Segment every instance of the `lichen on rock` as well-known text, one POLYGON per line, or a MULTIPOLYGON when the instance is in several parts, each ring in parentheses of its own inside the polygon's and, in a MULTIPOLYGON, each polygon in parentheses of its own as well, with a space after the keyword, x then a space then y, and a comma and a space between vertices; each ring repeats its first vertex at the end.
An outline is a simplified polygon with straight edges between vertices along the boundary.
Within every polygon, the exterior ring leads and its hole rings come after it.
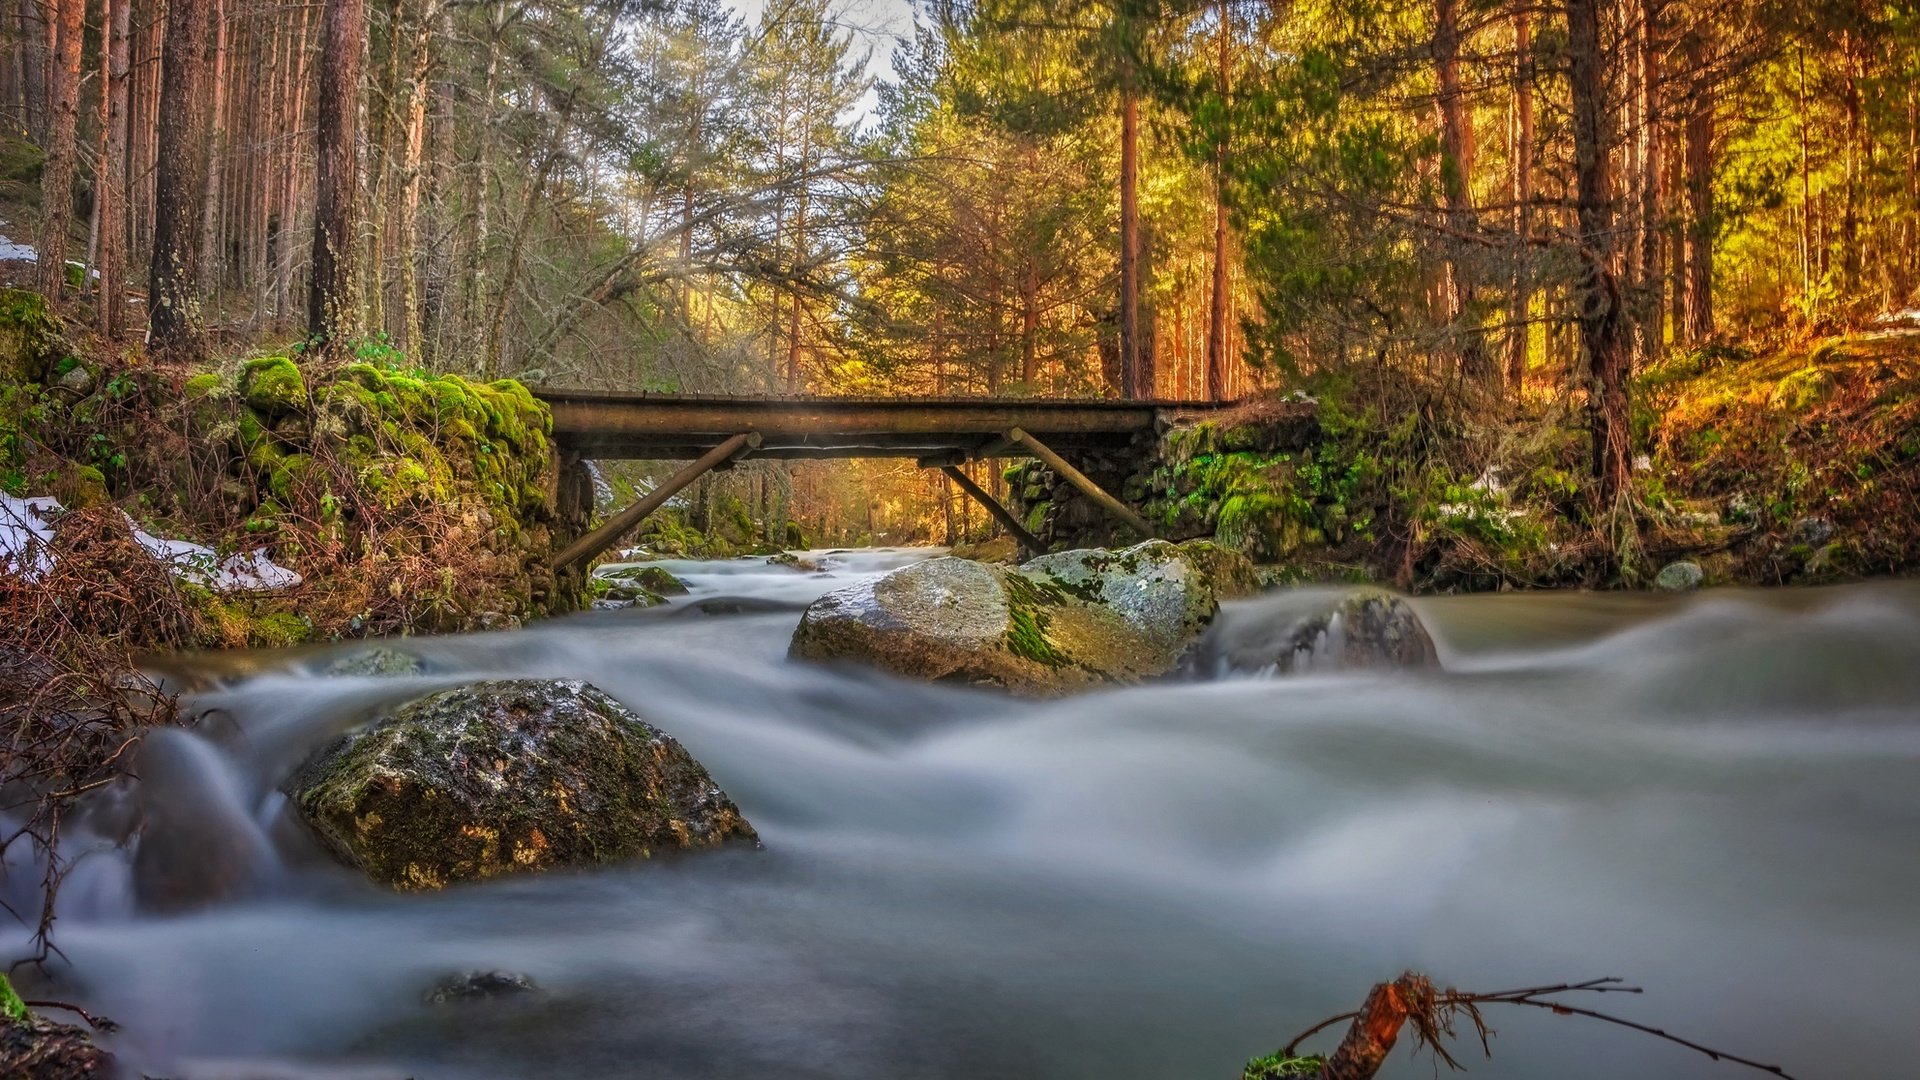
POLYGON ((808 608, 789 651, 798 660, 861 662, 910 677, 991 686, 1030 696, 1049 696, 1102 685, 1137 683, 1173 672, 1216 613, 1222 587, 1253 578, 1250 565, 1229 571, 1217 552, 1154 541, 1121 551, 1093 549, 1043 557, 1016 569, 948 557, 925 561, 826 595, 808 608))
POLYGON ((290 779, 287 789, 301 815, 331 852, 375 880, 403 890, 436 889, 460 882, 559 867, 605 864, 756 840, 756 834, 724 792, 681 745, 587 683, 569 680, 515 680, 474 684, 420 698, 323 749, 290 779))

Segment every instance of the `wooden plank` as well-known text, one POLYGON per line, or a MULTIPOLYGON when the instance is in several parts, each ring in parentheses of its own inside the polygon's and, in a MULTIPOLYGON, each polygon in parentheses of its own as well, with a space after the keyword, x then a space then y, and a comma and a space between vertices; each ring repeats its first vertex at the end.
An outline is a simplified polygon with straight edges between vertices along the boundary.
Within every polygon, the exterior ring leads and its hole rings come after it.
POLYGON ((957 436, 977 436, 962 443, 979 443, 1015 426, 1056 437, 1078 433, 1110 436, 1153 431, 1157 407, 1148 403, 977 399, 950 400, 836 401, 831 399, 677 398, 553 391, 541 393, 553 413, 555 437, 680 434, 728 435, 747 430, 760 432, 771 446, 790 444, 835 445, 852 436, 935 436, 928 446, 952 445, 957 436))
POLYGON ((1008 532, 1017 542, 1029 558, 1045 553, 1045 546, 1025 528, 1022 522, 956 466, 941 466, 941 471, 966 493, 985 508, 1008 532))
POLYGON ((1045 444, 1027 432, 1017 427, 1010 430, 1006 436, 1009 441, 1023 445, 1045 464, 1086 495, 1110 514, 1133 528, 1144 538, 1153 538, 1156 534, 1144 518, 1105 491, 1045 444))
POLYGON ((656 487, 644 497, 599 528, 571 544, 553 559, 551 565, 557 571, 578 562, 596 556, 611 546, 646 517, 711 469, 759 445, 760 437, 755 433, 742 433, 733 436, 656 487))

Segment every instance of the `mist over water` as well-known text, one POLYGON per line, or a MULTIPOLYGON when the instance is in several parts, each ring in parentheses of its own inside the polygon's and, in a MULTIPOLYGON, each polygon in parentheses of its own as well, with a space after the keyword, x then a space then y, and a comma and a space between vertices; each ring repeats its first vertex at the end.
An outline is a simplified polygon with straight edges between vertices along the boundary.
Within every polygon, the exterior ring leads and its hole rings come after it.
MULTIPOLYGON (((1586 1003, 1786 1068, 1802 1077, 1908 1078, 1920 1049, 1912 971, 1920 942, 1920 588, 1899 583, 1786 593, 1713 592, 1685 600, 1554 594, 1415 601, 1441 647, 1444 674, 1329 674, 1156 685, 1041 703, 786 662, 786 644, 807 601, 925 552, 836 553, 820 575, 747 562, 665 564, 694 590, 663 609, 589 614, 510 633, 407 642, 431 674, 398 680, 320 675, 337 653, 254 655, 194 699, 206 734, 156 739, 142 763, 153 850, 84 859, 64 891, 57 941, 72 962, 61 991, 123 1023, 115 1050, 154 1076, 214 1077, 1056 1078, 1220 1080, 1409 966, 1479 991, 1619 974, 1649 992, 1586 1003), (311 749, 387 705, 466 680, 519 676, 586 678, 683 742, 757 826, 766 848, 399 896, 330 865, 287 815, 276 785, 311 749), (244 897, 183 915, 135 912, 137 875, 230 872, 244 897), (426 1006, 421 997, 441 975, 480 968, 526 972, 548 992, 466 1006, 426 1006)), ((1756 1075, 1623 1030, 1530 1010, 1493 1012, 1493 1058, 1459 1047, 1472 1076, 1513 1080, 1756 1075)), ((1217 633, 1258 637, 1298 601, 1284 594, 1229 605, 1217 633)), ((131 810, 103 804, 87 825, 107 838, 131 810)), ((1400 1050, 1387 1076, 1431 1076, 1433 1065, 1400 1050)), ((32 874, 11 872, 5 899, 18 901, 32 874)))

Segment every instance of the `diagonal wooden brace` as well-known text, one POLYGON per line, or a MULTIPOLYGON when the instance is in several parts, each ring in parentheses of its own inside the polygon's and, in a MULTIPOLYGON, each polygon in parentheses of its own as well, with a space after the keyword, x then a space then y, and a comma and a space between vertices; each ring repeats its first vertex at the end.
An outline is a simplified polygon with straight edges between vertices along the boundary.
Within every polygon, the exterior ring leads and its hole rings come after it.
POLYGON ((1153 538, 1156 534, 1151 525, 1136 512, 1108 493, 1046 445, 1018 427, 1006 432, 1007 441, 1024 447, 1045 464, 1113 516, 1133 528, 1144 538, 1153 538))
POLYGON ((762 438, 756 431, 733 436, 655 487, 651 492, 594 531, 572 543, 552 559, 552 569, 559 570, 599 555, 675 495, 710 470, 758 447, 762 438))
POLYGON ((1022 522, 956 466, 941 466, 941 470, 964 492, 985 508, 994 519, 1000 523, 1017 542, 1027 557, 1035 557, 1045 552, 1045 546, 1023 526, 1022 522))

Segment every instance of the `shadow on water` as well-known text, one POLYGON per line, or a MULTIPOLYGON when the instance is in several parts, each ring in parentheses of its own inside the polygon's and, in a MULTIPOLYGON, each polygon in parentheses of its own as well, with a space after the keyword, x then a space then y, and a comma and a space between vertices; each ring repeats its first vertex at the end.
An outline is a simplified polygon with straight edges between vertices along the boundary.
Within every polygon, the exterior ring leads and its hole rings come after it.
MULTIPOLYGON (((1915 1057, 1910 962, 1920 951, 1920 589, 1885 585, 1786 594, 1712 593, 1686 600, 1566 595, 1417 600, 1441 647, 1444 673, 1334 674, 1149 686, 1039 703, 785 661, 799 607, 830 589, 921 555, 891 552, 835 554, 824 576, 753 563, 673 564, 693 592, 658 611, 598 613, 509 633, 402 643, 424 674, 399 678, 326 676, 333 653, 255 656, 215 677, 193 703, 229 720, 157 743, 147 799, 167 824, 165 851, 87 858, 67 890, 60 932, 78 995, 126 1024, 119 1049, 160 1076, 243 1076, 1061 1078, 1223 1080, 1309 1022, 1354 1006, 1369 984, 1411 965, 1477 990, 1617 973, 1650 988, 1617 1011, 1814 1076, 1904 1077, 1915 1057), (390 704, 447 684, 510 676, 586 678, 685 742, 761 831, 767 849, 396 897, 329 866, 288 821, 276 785, 312 748, 390 704), (160 872, 243 874, 246 898, 187 914, 133 913, 133 881, 160 872), (446 972, 494 968, 529 973, 544 993, 454 1007, 425 1005, 422 992, 446 972)), ((1512 1080, 1719 1077, 1736 1071, 1631 1034, 1545 1014, 1500 1016, 1492 1061, 1468 1060, 1474 1075, 1512 1080)), ((1231 605, 1225 625, 1255 635, 1289 617, 1282 595, 1231 605)), ((1400 1059, 1390 1076, 1429 1076, 1429 1062, 1400 1059)))

